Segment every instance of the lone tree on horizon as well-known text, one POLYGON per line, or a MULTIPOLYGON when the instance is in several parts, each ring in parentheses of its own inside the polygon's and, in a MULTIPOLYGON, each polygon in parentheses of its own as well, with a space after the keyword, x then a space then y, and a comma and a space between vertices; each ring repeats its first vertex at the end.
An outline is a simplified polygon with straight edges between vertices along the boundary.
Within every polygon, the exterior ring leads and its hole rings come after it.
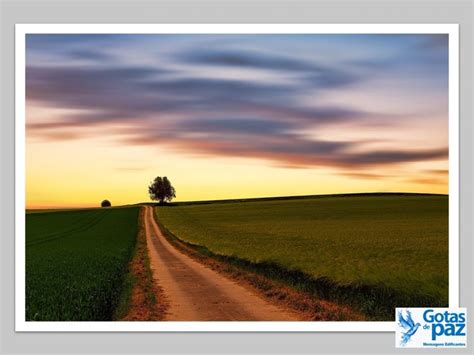
POLYGON ((108 200, 103 200, 101 203, 101 207, 111 207, 111 202, 108 200))
POLYGON ((176 197, 176 193, 174 188, 169 180, 166 176, 164 177, 157 176, 151 183, 148 189, 149 194, 151 200, 155 201, 159 201, 160 204, 164 204, 165 202, 169 202, 176 197))

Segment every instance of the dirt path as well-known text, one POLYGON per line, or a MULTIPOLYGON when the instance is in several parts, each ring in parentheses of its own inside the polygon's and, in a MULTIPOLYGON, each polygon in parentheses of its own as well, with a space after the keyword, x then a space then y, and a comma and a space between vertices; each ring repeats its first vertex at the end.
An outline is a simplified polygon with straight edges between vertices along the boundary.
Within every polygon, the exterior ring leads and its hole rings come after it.
POLYGON ((164 292, 168 306, 167 314, 164 320, 181 321, 294 321, 299 320, 296 314, 278 307, 269 303, 253 292, 213 271, 175 249, 164 237, 158 227, 153 217, 153 208, 146 205, 145 225, 148 248, 152 271, 164 292))

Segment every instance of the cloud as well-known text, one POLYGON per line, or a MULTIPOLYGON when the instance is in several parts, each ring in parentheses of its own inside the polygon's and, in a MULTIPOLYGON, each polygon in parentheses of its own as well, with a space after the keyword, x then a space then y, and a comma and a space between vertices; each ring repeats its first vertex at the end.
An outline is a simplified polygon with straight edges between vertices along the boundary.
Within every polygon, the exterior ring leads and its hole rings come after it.
POLYGON ((187 77, 177 76, 172 70, 130 67, 99 68, 94 66, 65 67, 28 66, 26 75, 27 93, 27 100, 37 101, 47 106, 82 110, 81 114, 67 116, 62 123, 66 126, 71 123, 79 125, 127 119, 139 120, 146 115, 153 115, 157 121, 164 113, 173 113, 181 115, 207 115, 212 114, 233 116, 237 115, 261 116, 284 120, 305 121, 312 123, 336 122, 351 120, 368 114, 351 108, 324 106, 315 106, 311 107, 298 104, 298 99, 304 93, 298 85, 278 85, 242 80, 187 77))
POLYGON ((180 57, 184 62, 196 65, 245 68, 275 71, 281 75, 299 74, 303 80, 308 82, 317 87, 326 89, 340 87, 355 83, 363 79, 354 73, 346 70, 333 68, 328 66, 308 61, 270 53, 265 54, 255 52, 212 50, 205 50, 203 51, 195 51, 183 53, 180 57))
POLYGON ((339 175, 341 175, 349 177, 358 179, 365 180, 369 179, 374 180, 384 179, 388 177, 393 177, 390 175, 386 175, 369 173, 359 172, 340 172, 339 175))
POLYGON ((194 119, 190 121, 182 122, 179 125, 176 129, 180 131, 200 132, 210 134, 235 134, 256 135, 277 134, 281 134, 286 131, 294 129, 294 125, 288 122, 268 121, 259 119, 243 118, 231 118, 219 119, 216 118, 212 119, 194 119))
POLYGON ((222 120, 204 119, 177 121, 163 129, 150 130, 144 129, 135 132, 127 138, 127 143, 149 145, 163 145, 175 150, 195 155, 216 156, 244 157, 268 160, 275 165, 296 168, 323 166, 344 168, 348 169, 418 161, 445 159, 449 153, 447 148, 421 150, 417 149, 391 150, 375 150, 364 152, 356 152, 365 141, 338 141, 309 139, 291 131, 292 126, 286 123, 268 122, 262 120, 245 118, 247 119, 228 119, 222 120))
POLYGON ((184 53, 181 57, 186 62, 194 64, 226 66, 233 66, 241 68, 253 68, 269 70, 288 71, 298 71, 302 72, 315 71, 323 71, 323 68, 316 64, 303 61, 298 59, 294 59, 287 57, 283 57, 279 55, 264 55, 260 53, 252 52, 235 51, 209 50, 202 50, 184 53))
POLYGON ((442 175, 440 176, 447 175, 445 176, 449 175, 449 170, 447 169, 425 169, 427 170, 423 170, 427 173, 437 175, 442 175))
POLYGON ((242 80, 226 79, 204 78, 192 78, 185 78, 165 79, 150 81, 143 83, 143 89, 150 93, 154 93, 158 95, 187 97, 196 102, 214 103, 218 104, 217 100, 225 100, 230 103, 235 102, 241 103, 245 100, 273 100, 285 96, 290 98, 298 92, 298 88, 291 85, 283 85, 277 86, 270 83, 261 83, 242 80))
POLYGON ((148 45, 135 55, 132 50, 126 51, 135 36, 106 37, 74 37, 69 43, 67 36, 52 37, 42 36, 38 38, 28 37, 27 45, 34 49, 28 58, 26 72, 26 89, 27 103, 34 103, 44 107, 67 108, 70 113, 63 115, 60 120, 27 122, 28 134, 50 140, 65 140, 82 138, 92 135, 112 135, 121 144, 145 145, 149 146, 162 145, 186 154, 233 156, 265 159, 278 166, 299 167, 329 166, 349 169, 399 163, 443 159, 447 158, 447 147, 425 150, 404 148, 399 150, 362 150, 367 142, 338 140, 331 137, 309 138, 304 132, 317 132, 326 126, 346 122, 360 127, 364 122, 376 120, 380 128, 393 127, 395 120, 408 118, 391 110, 362 110, 353 104, 331 104, 323 99, 342 88, 346 94, 384 69, 388 72, 395 60, 381 56, 365 56, 339 62, 336 55, 333 61, 321 61, 319 53, 301 56, 290 51, 260 50, 239 50, 222 48, 209 44, 198 47, 189 42, 185 49, 169 50, 164 54, 154 47, 148 45), (56 58, 56 62, 34 61, 39 52, 56 58), (107 50, 118 45, 124 50, 121 57, 107 50), (256 76, 239 76, 241 69, 252 69, 256 76))
POLYGON ((384 164, 398 162, 407 162, 429 160, 444 159, 448 157, 448 148, 435 148, 437 149, 415 150, 402 150, 398 151, 392 150, 387 150, 373 151, 364 153, 352 154, 342 157, 339 161, 354 164, 360 163, 365 165, 376 164, 384 164))
POLYGON ((104 61, 111 60, 111 56, 106 53, 95 50, 87 49, 75 49, 77 50, 72 50, 67 53, 69 57, 76 59, 91 61, 104 61))

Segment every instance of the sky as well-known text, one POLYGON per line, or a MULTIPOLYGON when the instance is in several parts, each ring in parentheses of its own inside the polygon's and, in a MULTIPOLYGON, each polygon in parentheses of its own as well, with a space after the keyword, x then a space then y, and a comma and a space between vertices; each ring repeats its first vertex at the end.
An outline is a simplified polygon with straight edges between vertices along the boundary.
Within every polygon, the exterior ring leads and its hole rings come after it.
POLYGON ((176 201, 361 192, 448 192, 448 36, 441 34, 422 35, 370 34, 275 34, 245 35, 233 34, 212 35, 196 34, 27 34, 26 46, 26 208, 97 206, 106 197, 115 205, 149 201, 147 186, 155 176, 168 176, 177 191, 176 201))

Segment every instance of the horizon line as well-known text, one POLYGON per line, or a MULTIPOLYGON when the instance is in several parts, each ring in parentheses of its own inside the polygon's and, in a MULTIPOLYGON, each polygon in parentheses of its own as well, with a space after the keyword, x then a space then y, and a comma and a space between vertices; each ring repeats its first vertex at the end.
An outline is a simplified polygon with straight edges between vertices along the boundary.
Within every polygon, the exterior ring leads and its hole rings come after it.
MULTIPOLYGON (((296 199, 334 197, 354 196, 375 195, 411 195, 434 196, 449 196, 449 192, 445 194, 441 193, 417 192, 403 192, 399 191, 389 192, 383 192, 377 191, 375 192, 365 192, 343 193, 316 194, 302 195, 271 196, 257 197, 248 197, 236 198, 218 199, 190 200, 171 202, 169 203, 174 205, 183 204, 201 203, 228 202, 243 202, 259 200, 275 200, 296 199)), ((101 208, 100 204, 94 204, 88 204, 73 206, 67 206, 63 205, 27 207, 25 209, 26 211, 31 210, 44 210, 67 209, 78 209, 101 208)), ((112 207, 120 207, 142 205, 158 204, 158 202, 150 201, 139 202, 117 205, 112 205, 112 207)))

